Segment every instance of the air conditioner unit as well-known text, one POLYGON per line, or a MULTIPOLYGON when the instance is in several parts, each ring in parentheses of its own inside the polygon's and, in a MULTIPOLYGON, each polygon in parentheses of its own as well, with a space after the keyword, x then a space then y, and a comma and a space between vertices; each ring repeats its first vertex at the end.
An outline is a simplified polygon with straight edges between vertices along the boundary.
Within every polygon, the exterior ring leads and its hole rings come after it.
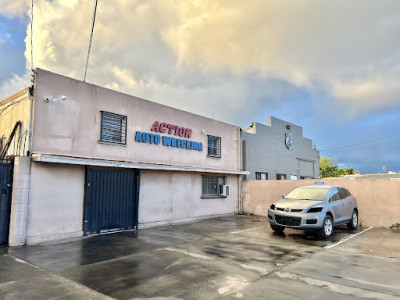
POLYGON ((222 196, 229 196, 230 194, 230 186, 228 185, 220 185, 219 188, 220 188, 219 195, 222 196))

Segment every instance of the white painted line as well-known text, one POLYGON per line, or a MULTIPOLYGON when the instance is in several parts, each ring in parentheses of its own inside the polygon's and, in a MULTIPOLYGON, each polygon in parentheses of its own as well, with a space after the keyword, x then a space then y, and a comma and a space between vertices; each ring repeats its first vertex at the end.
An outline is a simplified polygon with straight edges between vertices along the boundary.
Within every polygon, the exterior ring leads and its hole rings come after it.
POLYGON ((259 272, 260 274, 260 275, 264 276, 270 273, 271 272, 267 269, 260 267, 244 264, 239 264, 240 267, 241 265, 241 267, 249 270, 253 270, 259 272))
POLYGON ((335 298, 340 299, 344 297, 339 296, 344 295, 365 299, 378 299, 385 300, 394 299, 392 300, 398 299, 398 296, 391 295, 383 292, 367 290, 362 288, 356 287, 351 287, 346 285, 346 281, 344 281, 344 284, 331 282, 304 276, 296 274, 277 271, 273 274, 282 279, 290 280, 301 281, 311 286, 319 287, 337 294, 340 294, 335 298))
POLYGON ((261 228, 262 228, 266 227, 264 226, 260 227, 256 227, 244 230, 236 231, 230 233, 232 234, 236 234, 249 231, 261 228))
POLYGON ((367 231, 368 231, 374 227, 370 227, 366 229, 361 232, 358 233, 347 237, 343 239, 338 242, 324 247, 326 249, 328 249, 338 245, 344 242, 361 234, 367 231))
POLYGON ((157 249, 157 251, 164 250, 181 253, 185 255, 190 256, 196 258, 208 260, 212 260, 214 259, 208 256, 202 255, 184 250, 170 247, 166 247, 166 248, 157 249))

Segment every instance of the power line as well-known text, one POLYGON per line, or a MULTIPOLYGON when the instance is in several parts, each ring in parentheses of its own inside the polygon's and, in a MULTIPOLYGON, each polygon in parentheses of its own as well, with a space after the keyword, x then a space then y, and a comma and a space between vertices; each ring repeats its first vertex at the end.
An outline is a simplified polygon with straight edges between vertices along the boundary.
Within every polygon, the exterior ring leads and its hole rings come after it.
POLYGON ((358 146, 362 145, 379 141, 390 138, 397 136, 399 136, 400 134, 396 134, 394 135, 393 135, 377 139, 373 140, 371 140, 364 142, 356 144, 349 145, 338 147, 328 149, 320 150, 320 152, 322 152, 334 150, 348 148, 356 146, 358 146))
POLYGON ((376 145, 375 145, 364 147, 350 149, 346 149, 332 150, 326 152, 330 152, 337 153, 340 152, 344 152, 355 151, 364 150, 376 148, 383 148, 384 146, 395 145, 399 143, 400 143, 400 139, 399 141, 395 141, 387 143, 376 145))
POLYGON ((95 0, 95 4, 93 16, 92 21, 92 25, 90 39, 88 51, 86 64, 84 76, 83 82, 84 81, 85 83, 87 71, 89 59, 91 48, 92 41, 94 29, 96 15, 97 7, 98 0, 95 0))

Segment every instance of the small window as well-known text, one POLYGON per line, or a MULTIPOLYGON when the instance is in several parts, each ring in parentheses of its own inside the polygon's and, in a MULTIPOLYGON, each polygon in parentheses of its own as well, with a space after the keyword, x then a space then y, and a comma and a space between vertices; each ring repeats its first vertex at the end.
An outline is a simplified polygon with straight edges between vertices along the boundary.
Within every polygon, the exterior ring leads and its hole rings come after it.
POLYGON ((286 180, 286 174, 276 174, 276 179, 279 180, 286 180))
POLYGON ((221 186, 225 185, 226 181, 226 177, 220 176, 211 176, 203 175, 202 178, 203 183, 202 184, 202 198, 217 198, 222 197, 221 192, 221 186))
POLYGON ((268 180, 268 173, 260 172, 256 172, 256 180, 268 180))
POLYGON ((208 139, 208 156, 213 157, 220 158, 221 156, 221 139, 220 137, 210 136, 209 134, 208 139))
POLYGON ((108 112, 101 111, 101 132, 100 141, 109 143, 126 144, 127 117, 125 116, 112 113, 108 112))

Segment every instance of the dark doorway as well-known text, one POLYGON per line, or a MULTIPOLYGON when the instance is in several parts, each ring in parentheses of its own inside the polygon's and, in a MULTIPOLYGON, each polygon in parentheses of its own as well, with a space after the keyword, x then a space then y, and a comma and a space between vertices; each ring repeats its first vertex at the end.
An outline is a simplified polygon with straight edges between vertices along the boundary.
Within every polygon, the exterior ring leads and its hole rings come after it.
POLYGON ((11 209, 12 190, 13 170, 13 166, 11 162, 0 161, 0 244, 7 244, 9 236, 10 215, 11 209))
POLYGON ((139 183, 139 171, 135 170, 122 170, 87 168, 86 175, 85 201, 84 228, 85 235, 93 233, 98 233, 105 231, 128 229, 136 228, 138 224, 139 183))

